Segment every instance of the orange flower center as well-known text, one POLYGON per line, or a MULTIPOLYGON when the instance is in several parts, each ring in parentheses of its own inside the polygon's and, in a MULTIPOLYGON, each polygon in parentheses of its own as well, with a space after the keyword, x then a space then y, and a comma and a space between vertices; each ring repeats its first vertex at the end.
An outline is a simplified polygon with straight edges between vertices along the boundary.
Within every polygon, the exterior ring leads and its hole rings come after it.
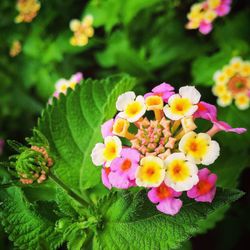
POLYGON ((231 78, 228 84, 228 87, 231 92, 235 95, 239 93, 246 92, 248 89, 248 82, 247 78, 243 77, 238 75, 239 76, 235 76, 231 78))
POLYGON ((200 194, 203 195, 207 193, 211 190, 212 186, 207 180, 201 180, 197 185, 197 189, 198 189, 200 194))
POLYGON ((171 190, 163 183, 156 189, 157 195, 161 200, 162 200, 166 198, 170 197, 171 193, 171 190))
POLYGON ((131 168, 132 163, 131 162, 129 159, 125 159, 121 166, 121 170, 126 171, 131 168))

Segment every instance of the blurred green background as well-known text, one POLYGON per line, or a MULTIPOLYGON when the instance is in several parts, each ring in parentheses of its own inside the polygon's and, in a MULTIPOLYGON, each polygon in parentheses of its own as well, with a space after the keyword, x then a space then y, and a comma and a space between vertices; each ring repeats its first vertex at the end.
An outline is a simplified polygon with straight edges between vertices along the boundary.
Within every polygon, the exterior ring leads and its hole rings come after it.
MULTIPOLYGON (((240 56, 246 60, 250 60, 250 31, 249 27, 250 19, 250 0, 233 1, 231 12, 225 17, 216 19, 213 31, 207 36, 202 35, 196 30, 191 31, 184 28, 187 21, 186 16, 195 0, 182 0, 96 0, 89 1, 75 0, 40 0, 41 7, 35 18, 29 23, 14 23, 15 18, 18 14, 15 0, 1 0, 0 6, 0 139, 14 139, 22 142, 26 136, 29 136, 42 110, 55 90, 55 84, 58 79, 63 78, 69 79, 74 72, 82 72, 85 77, 100 78, 122 72, 127 73, 138 78, 140 85, 136 91, 149 90, 155 85, 165 81, 177 87, 188 84, 194 84, 202 92, 203 100, 216 104, 216 99, 211 92, 214 72, 229 62, 233 56, 240 56), (80 19, 89 14, 93 15, 95 33, 86 46, 80 47, 74 47, 68 42, 73 34, 68 25, 72 19, 80 19), (21 52, 14 57, 10 57, 10 48, 17 39, 21 45, 21 52)), ((240 244, 247 244, 250 231, 250 218, 248 212, 250 208, 250 186, 249 182, 250 174, 249 163, 250 133, 241 136, 230 134, 221 134, 217 137, 223 148, 224 154, 216 165, 228 167, 217 170, 219 177, 224 175, 226 170, 229 177, 220 180, 219 185, 227 187, 238 187, 247 193, 244 197, 230 208, 223 219, 223 214, 216 219, 217 224, 211 223, 210 230, 204 230, 202 234, 198 235, 185 245, 185 249, 239 249, 240 244)), ((220 118, 234 126, 250 128, 250 110, 240 111, 233 105, 227 108, 219 108, 220 118)), ((9 241, 1 228, 0 239, 0 249, 12 249, 12 245, 9 241)), ((6 159, 10 153, 9 148, 5 146, 0 160, 6 159)))

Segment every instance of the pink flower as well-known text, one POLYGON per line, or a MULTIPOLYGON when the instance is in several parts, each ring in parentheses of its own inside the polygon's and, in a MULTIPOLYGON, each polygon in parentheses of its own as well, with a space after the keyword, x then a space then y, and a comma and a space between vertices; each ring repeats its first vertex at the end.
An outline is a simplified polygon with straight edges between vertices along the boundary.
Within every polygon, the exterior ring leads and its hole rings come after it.
POLYGON ((102 124, 101 128, 101 132, 103 137, 104 138, 108 136, 113 136, 112 130, 113 130, 114 119, 111 119, 107 121, 103 124, 102 124))
POLYGON ((166 214, 173 215, 177 214, 182 206, 182 201, 179 199, 175 199, 175 197, 179 197, 183 193, 174 191, 173 189, 169 187, 163 182, 159 187, 153 188, 148 192, 148 197, 150 201, 154 203, 159 203, 156 207, 159 211, 164 213, 166 214))
POLYGON ((83 74, 80 72, 75 73, 77 74, 72 75, 71 80, 72 81, 77 82, 75 83, 79 83, 83 78, 83 74))
POLYGON ((137 169, 139 165, 140 158, 140 154, 137 150, 129 148, 123 148, 121 152, 121 157, 117 158, 113 160, 110 166, 111 172, 110 172, 108 177, 109 181, 113 187, 124 189, 126 189, 130 187, 135 185, 135 174, 137 169))
POLYGON ((109 189, 111 189, 111 187, 112 187, 110 182, 109 181, 109 177, 110 171, 111 173, 110 167, 104 167, 102 168, 101 177, 102 177, 102 181, 104 185, 105 186, 109 189))
POLYGON ((205 35, 211 32, 212 28, 213 28, 212 23, 206 22, 207 21, 202 21, 200 24, 199 29, 200 33, 204 34, 205 35))
POLYGON ((217 178, 216 174, 211 173, 207 168, 206 168, 199 170, 198 174, 199 180, 199 181, 192 189, 187 192, 187 196, 190 198, 192 198, 199 202, 210 202, 210 204, 213 200, 216 192, 216 186, 215 186, 217 178))
POLYGON ((227 15, 230 11, 231 7, 230 6, 232 1, 230 0, 222 0, 221 3, 215 10, 218 16, 223 16, 227 15))
POLYGON ((221 131, 229 132, 233 132, 239 134, 241 134, 247 131, 247 129, 245 128, 233 128, 227 123, 223 121, 213 120, 215 121, 211 121, 213 122, 213 127, 206 133, 209 134, 211 136, 212 136, 221 131))
POLYGON ((175 94, 174 89, 175 88, 170 85, 171 84, 165 83, 163 83, 159 85, 152 89, 152 92, 145 94, 144 97, 145 98, 149 96, 156 95, 161 96, 164 102, 167 102, 170 96, 173 96, 171 95, 175 94))
POLYGON ((202 101, 198 103, 198 110, 195 112, 194 117, 195 118, 201 118, 203 119, 212 121, 217 119, 217 110, 216 106, 213 105, 202 101))

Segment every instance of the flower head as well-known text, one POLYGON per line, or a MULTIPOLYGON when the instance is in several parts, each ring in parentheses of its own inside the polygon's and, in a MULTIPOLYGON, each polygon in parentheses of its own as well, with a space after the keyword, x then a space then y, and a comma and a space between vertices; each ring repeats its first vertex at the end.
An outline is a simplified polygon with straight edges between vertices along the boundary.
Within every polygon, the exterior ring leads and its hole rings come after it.
POLYGON ((41 6, 39 1, 37 0, 18 0, 17 3, 16 7, 19 13, 17 17, 16 15, 15 22, 18 23, 25 22, 29 23, 30 22, 36 17, 39 10, 41 6))
POLYGON ((199 29, 199 32, 205 35, 211 32, 211 31, 213 27, 213 23, 216 18, 220 16, 223 16, 228 14, 231 8, 230 6, 231 4, 231 0, 206 0, 200 3, 197 3, 191 6, 191 9, 187 16, 188 20, 189 20, 186 26, 187 29, 199 29))
POLYGON ((73 33, 74 31, 74 34, 72 38, 71 36, 70 42, 72 46, 86 46, 90 38, 94 35, 94 30, 92 26, 93 24, 93 16, 89 15, 86 15, 81 21, 77 19, 75 19, 71 20, 70 24, 70 28, 73 33))
POLYGON ((219 97, 217 101, 220 106, 225 107, 231 104, 235 99, 235 104, 239 109, 244 110, 248 108, 250 103, 250 99, 248 94, 250 90, 250 64, 248 61, 244 61, 239 57, 235 57, 231 59, 229 64, 224 66, 221 70, 215 72, 214 77, 215 84, 213 88, 213 94, 219 97))
POLYGON ((93 163, 98 166, 102 164, 102 183, 109 189, 113 188, 126 189, 134 187, 149 188, 148 197, 151 202, 155 203, 158 210, 166 214, 174 215, 178 213, 183 203, 180 198, 181 192, 188 191, 196 201, 204 201, 203 194, 212 197, 215 193, 215 185, 210 183, 212 177, 208 177, 209 181, 205 182, 202 172, 198 172, 197 164, 210 165, 216 160, 220 152, 219 144, 211 139, 213 135, 222 130, 239 133, 245 132, 244 128, 233 128, 228 124, 217 119, 217 110, 215 106, 200 100, 202 95, 193 87, 189 86, 181 87, 178 94, 173 92, 174 88, 168 84, 163 83, 144 96, 137 96, 131 91, 122 94, 117 98, 116 105, 118 113, 114 118, 105 122, 101 127, 104 143, 96 143, 91 155, 93 163), (197 126, 195 118, 203 119, 214 125, 208 131, 199 133, 195 132, 197 126))
POLYGON ((16 40, 14 41, 13 42, 11 46, 10 51, 9 53, 11 57, 16 57, 19 53, 20 55, 21 49, 22 51, 22 46, 20 42, 21 41, 16 40))
POLYGON ((148 193, 148 197, 151 202, 159 204, 155 207, 160 211, 166 214, 173 215, 177 214, 182 206, 182 202, 180 199, 176 199, 177 196, 178 198, 181 194, 181 192, 177 192, 173 190, 173 189, 169 187, 163 182, 161 185, 155 188, 151 188, 151 189, 148 193))
POLYGON ((217 176, 209 171, 207 168, 206 168, 199 170, 198 174, 199 180, 199 182, 191 189, 187 192, 187 196, 190 198, 192 198, 199 202, 212 202, 214 198, 216 190, 216 186, 215 186, 217 178, 217 176))

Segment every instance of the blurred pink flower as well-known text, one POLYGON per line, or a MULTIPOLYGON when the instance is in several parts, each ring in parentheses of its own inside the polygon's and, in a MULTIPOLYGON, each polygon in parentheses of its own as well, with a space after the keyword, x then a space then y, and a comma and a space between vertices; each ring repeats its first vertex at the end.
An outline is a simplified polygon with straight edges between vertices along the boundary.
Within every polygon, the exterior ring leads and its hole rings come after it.
POLYGON ((202 21, 200 24, 199 29, 200 33, 204 34, 205 35, 211 32, 211 31, 213 27, 212 23, 206 22, 207 21, 202 21))

